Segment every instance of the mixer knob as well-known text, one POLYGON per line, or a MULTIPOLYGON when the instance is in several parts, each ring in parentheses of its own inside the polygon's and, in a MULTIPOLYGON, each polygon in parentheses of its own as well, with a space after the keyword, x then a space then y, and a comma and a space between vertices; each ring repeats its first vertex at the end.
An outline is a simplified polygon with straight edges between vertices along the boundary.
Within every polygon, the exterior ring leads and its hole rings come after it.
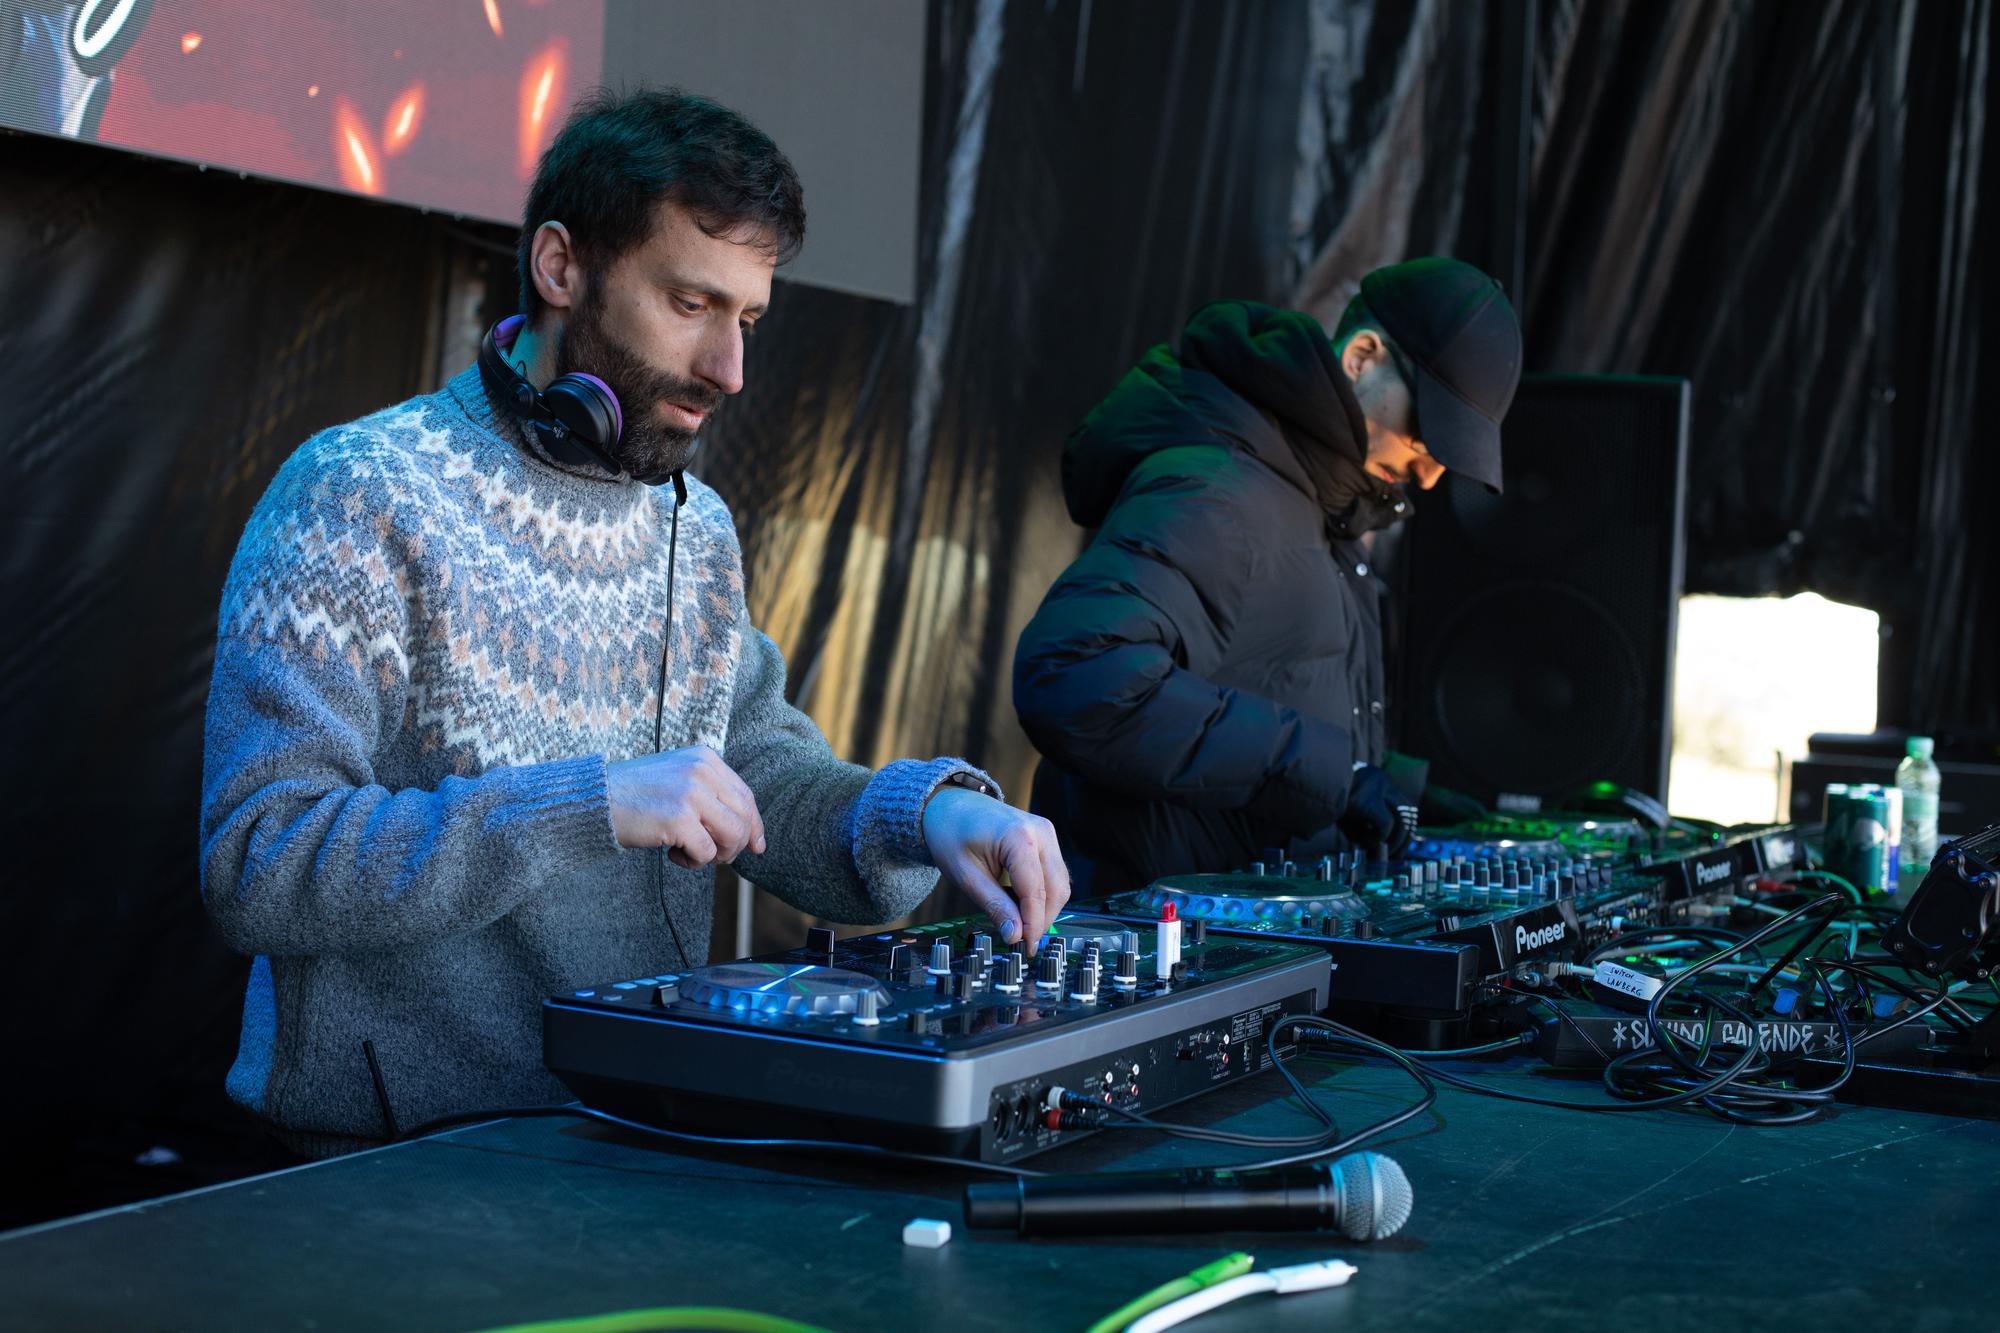
POLYGON ((911 1033, 922 1034, 928 1031, 929 1025, 926 1015, 921 1011, 916 1011, 909 1014, 906 1021, 907 1028, 911 1033))
POLYGON ((818 926, 807 929, 805 950, 819 960, 828 965, 832 963, 836 942, 834 929, 818 926))
POLYGON ((1341 926, 1341 918, 1336 912, 1329 912, 1322 920, 1320 926, 1322 935, 1329 937, 1336 937, 1340 934, 1341 926))
POLYGON ((960 1001, 970 1001, 974 996, 976 973, 969 961, 966 969, 955 974, 953 978, 953 995, 960 1001))
POLYGON ((1131 989, 1137 985, 1138 956, 1135 949, 1125 949, 1120 951, 1117 963, 1117 969, 1113 977, 1114 984, 1124 989, 1131 989))
POLYGON ((1088 1002, 1096 1002, 1098 986, 1098 965, 1094 962, 1087 962, 1078 969, 1075 987, 1071 994, 1071 998, 1088 1002))
POLYGON ((1037 986, 1050 987, 1059 987, 1063 978, 1064 962, 1061 951, 1045 951, 1037 961, 1037 986))
POLYGON ((1333 859, 1330 855, 1323 855, 1320 859, 1316 868, 1315 877, 1319 882, 1330 882, 1334 879, 1335 867, 1333 859))
POLYGON ((1200 946, 1206 943, 1207 925, 1206 919, 1196 918, 1190 922, 1188 927, 1190 944, 1194 946, 1200 946))
POLYGON ((1394 888, 1397 895, 1406 897, 1412 888, 1412 880, 1410 875, 1406 873, 1399 873, 1394 878, 1394 888))
POLYGON ((980 957, 982 966, 993 957, 993 940, 990 934, 981 932, 975 934, 972 938, 972 951, 980 957))
POLYGON ((943 972, 934 974, 934 988, 939 997, 948 998, 953 994, 954 984, 954 974, 950 972, 943 972))
POLYGON ((1025 956, 1019 949, 1015 949, 998 962, 999 975, 994 984, 996 989, 1011 992, 1020 990, 1025 969, 1025 956))
POLYGON ((1376 932, 1373 922, 1365 919, 1356 923, 1353 934, 1356 938, 1365 940, 1375 938, 1376 932))
POLYGON ((929 971, 934 976, 950 973, 952 960, 952 950, 949 942, 941 939, 934 943, 930 952, 929 971))
POLYGON ((1264 877, 1267 873, 1267 867, 1265 862, 1259 861, 1250 862, 1249 874, 1254 877, 1264 877))
POLYGON ((1291 878, 1296 877, 1296 865, 1290 858, 1281 860, 1279 873, 1282 877, 1291 878))
POLYGON ((1123 932, 1120 937, 1120 951, 1137 953, 1139 946, 1137 932, 1128 930, 1123 932))
POLYGON ((853 1020, 858 1026, 879 1026, 879 994, 873 988, 862 990, 858 997, 857 1008, 853 1020))
POLYGON ((1564 873, 1558 878, 1556 886, 1556 897, 1561 898, 1567 898, 1574 897, 1577 891, 1577 883, 1576 876, 1572 873, 1564 873))
POLYGON ((669 981, 656 986, 653 993, 653 1000, 655 1004, 664 1007, 674 1005, 679 999, 677 982, 669 981))
POLYGON ((895 943, 890 947, 887 957, 886 971, 892 977, 907 968, 910 954, 908 946, 902 943, 895 943))

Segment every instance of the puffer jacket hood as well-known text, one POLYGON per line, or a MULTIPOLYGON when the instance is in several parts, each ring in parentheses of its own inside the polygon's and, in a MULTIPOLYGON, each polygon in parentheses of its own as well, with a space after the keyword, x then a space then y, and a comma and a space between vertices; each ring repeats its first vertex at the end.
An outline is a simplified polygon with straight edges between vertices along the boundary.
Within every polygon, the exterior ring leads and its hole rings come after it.
POLYGON ((1299 448, 1325 448, 1359 459, 1365 451, 1366 420, 1323 328, 1311 316, 1250 301, 1230 300, 1205 305, 1188 319, 1177 350, 1163 343, 1151 349, 1096 407, 1066 442, 1062 476, 1066 505, 1073 520, 1088 529, 1100 526, 1133 470, 1150 454, 1187 443, 1191 435, 1212 431, 1244 445, 1266 465, 1310 495, 1317 494, 1296 453, 1299 448), (1282 435, 1255 420, 1261 411, 1277 419, 1282 435))

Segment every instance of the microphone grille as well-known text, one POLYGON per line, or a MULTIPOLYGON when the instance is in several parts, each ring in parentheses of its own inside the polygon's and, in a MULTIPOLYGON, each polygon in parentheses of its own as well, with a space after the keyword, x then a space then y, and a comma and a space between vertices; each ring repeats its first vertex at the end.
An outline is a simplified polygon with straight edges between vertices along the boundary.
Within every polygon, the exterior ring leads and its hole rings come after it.
POLYGON ((1339 1227, 1342 1234, 1355 1241, 1384 1239, 1396 1233, 1406 1222, 1413 1208, 1413 1191, 1405 1172, 1392 1158, 1365 1150, 1337 1159, 1329 1168, 1339 1201, 1339 1227))

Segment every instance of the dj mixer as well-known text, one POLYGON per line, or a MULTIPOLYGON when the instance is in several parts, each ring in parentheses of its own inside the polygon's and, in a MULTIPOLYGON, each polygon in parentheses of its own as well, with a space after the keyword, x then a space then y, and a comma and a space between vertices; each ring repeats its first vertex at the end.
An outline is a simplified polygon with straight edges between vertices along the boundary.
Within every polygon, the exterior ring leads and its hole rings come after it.
POLYGON ((1237 937, 1310 943, 1328 952, 1331 969, 1328 1012, 1410 1045, 1433 1047, 1460 1042, 1470 1012, 1550 963, 1573 963, 1591 948, 1630 929, 1682 924, 1722 911, 1753 879, 1791 869, 1800 855, 1796 834, 1786 825, 1717 838, 1684 833, 1671 840, 1653 837, 1634 821, 1583 816, 1497 817, 1477 824, 1423 833, 1401 862, 1371 861, 1359 856, 1328 857, 1302 868, 1273 854, 1239 874, 1167 876, 1149 886, 1087 905, 1109 917, 1133 922, 1154 919, 1168 906, 1192 928, 1237 937))
POLYGON ((1088 1134, 1102 1120, 1065 1114, 1058 1105, 1064 1090, 1143 1115, 1268 1067, 1265 1036, 1283 1015, 1318 1013, 1327 1003, 1329 957, 1316 943, 1184 934, 1178 922, 1128 922, 1069 912, 1059 917, 1035 954, 999 948, 983 918, 966 918, 842 940, 817 927, 799 949, 672 974, 624 979, 551 998, 544 1003, 544 1062, 590 1107, 691 1131, 835 1139, 1004 1162, 1017 1160, 1088 1134))

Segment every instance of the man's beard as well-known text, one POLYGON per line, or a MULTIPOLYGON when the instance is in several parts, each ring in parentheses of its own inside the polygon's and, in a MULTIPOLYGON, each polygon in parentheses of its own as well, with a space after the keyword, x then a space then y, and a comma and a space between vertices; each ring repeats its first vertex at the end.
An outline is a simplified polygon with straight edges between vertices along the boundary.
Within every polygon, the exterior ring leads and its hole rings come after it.
POLYGON ((703 412, 705 426, 722 404, 724 395, 712 386, 655 369, 609 335, 602 325, 602 302, 592 290, 576 308, 559 339, 556 355, 557 374, 582 373, 602 379, 617 397, 624 417, 620 438, 609 451, 621 470, 635 478, 660 479, 685 468, 692 461, 697 445, 696 432, 666 422, 659 416, 662 399, 703 412))

